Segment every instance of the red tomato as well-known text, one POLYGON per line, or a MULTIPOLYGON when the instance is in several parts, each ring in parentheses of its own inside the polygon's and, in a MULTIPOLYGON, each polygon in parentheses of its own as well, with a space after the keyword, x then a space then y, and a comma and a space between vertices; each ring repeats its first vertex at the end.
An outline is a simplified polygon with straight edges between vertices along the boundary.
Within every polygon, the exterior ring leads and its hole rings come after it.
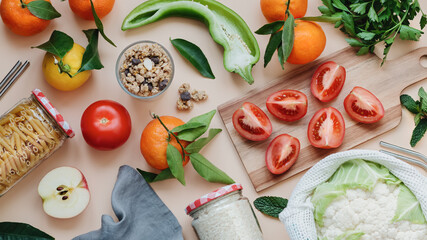
POLYGON ((283 134, 276 137, 269 145, 267 149, 265 159, 267 168, 271 173, 276 174, 281 174, 288 170, 296 161, 298 157, 300 150, 300 143, 298 139, 287 134, 283 134))
POLYGON ((307 109, 307 98, 305 94, 299 91, 295 90, 282 90, 277 92, 276 92, 269 96, 266 103, 267 108, 270 113, 276 117, 282 120, 289 122, 295 121, 300 119, 306 115, 307 109))
POLYGON ((356 86, 344 100, 344 106, 346 111, 353 120, 363 123, 374 123, 378 121, 383 118, 384 114, 384 109, 382 104, 378 98, 373 94, 367 90, 361 87, 356 86))
POLYGON ((312 78, 311 85, 311 91, 314 96, 323 102, 327 102, 332 100, 336 98, 342 89, 345 81, 346 76, 346 72, 345 68, 332 61, 328 61, 319 66, 315 72, 312 78))
POLYGON ((81 119, 81 128, 84 139, 89 145, 99 150, 111 150, 120 146, 126 142, 130 135, 131 131, 131 119, 129 114, 125 107, 115 101, 105 100, 101 100, 90 105, 84 112, 81 119))
POLYGON ((235 111, 233 115, 233 123, 234 127, 239 134, 243 137, 249 140, 256 141, 261 141, 267 139, 271 135, 272 131, 272 124, 267 116, 260 108, 253 104, 246 101, 242 106, 242 107, 235 111))
POLYGON ((315 113, 309 123, 307 134, 310 142, 314 147, 326 149, 335 148, 339 147, 341 145, 344 138, 345 130, 345 123, 343 117, 339 111, 332 107, 324 108, 315 113))

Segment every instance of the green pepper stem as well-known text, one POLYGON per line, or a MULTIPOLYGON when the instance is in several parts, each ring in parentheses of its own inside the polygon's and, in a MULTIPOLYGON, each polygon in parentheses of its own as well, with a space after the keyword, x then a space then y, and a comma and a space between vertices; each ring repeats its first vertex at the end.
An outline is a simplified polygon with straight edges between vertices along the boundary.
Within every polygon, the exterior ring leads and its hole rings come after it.
POLYGON ((185 149, 181 143, 177 135, 168 129, 164 123, 162 121, 159 116, 154 113, 151 114, 153 119, 157 119, 165 129, 167 131, 168 135, 168 142, 172 141, 171 140, 171 134, 174 137, 180 146, 180 147, 182 150, 182 160, 185 161, 185 155, 186 157, 185 150, 185 149))

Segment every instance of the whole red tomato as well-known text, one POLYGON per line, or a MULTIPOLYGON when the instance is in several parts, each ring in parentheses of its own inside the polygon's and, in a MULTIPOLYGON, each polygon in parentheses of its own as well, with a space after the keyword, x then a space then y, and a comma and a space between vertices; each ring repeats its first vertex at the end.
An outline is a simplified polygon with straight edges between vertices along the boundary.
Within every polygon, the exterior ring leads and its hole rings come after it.
POLYGON ((100 100, 90 105, 84 112, 81 119, 81 128, 84 139, 89 145, 99 150, 112 150, 124 144, 130 136, 131 130, 131 119, 129 114, 125 107, 115 101, 107 100, 100 100))

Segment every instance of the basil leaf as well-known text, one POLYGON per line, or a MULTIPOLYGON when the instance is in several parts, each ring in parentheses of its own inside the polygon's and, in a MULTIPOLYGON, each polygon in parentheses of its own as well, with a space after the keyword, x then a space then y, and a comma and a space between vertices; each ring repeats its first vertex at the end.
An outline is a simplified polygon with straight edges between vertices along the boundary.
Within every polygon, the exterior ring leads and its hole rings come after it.
POLYGON ((0 225, 0 235, 2 240, 10 240, 23 239, 44 240, 50 240, 54 239, 53 237, 44 232, 28 224, 15 222, 1 222, 0 225))
POLYGON ((30 48, 38 48, 50 53, 62 59, 66 54, 68 52, 71 50, 74 44, 74 40, 71 37, 64 33, 60 31, 55 30, 51 35, 49 41, 42 44, 38 46, 32 47, 30 48))
POLYGON ((406 107, 409 111, 415 114, 419 113, 419 108, 415 101, 411 96, 404 94, 400 96, 400 101, 402 105, 406 107))
POLYGON ((171 172, 171 171, 169 168, 165 169, 158 174, 145 171, 138 168, 137 167, 137 171, 143 176, 147 183, 150 183, 164 180, 168 179, 175 178, 171 172))
POLYGON ((427 130, 427 119, 423 118, 425 119, 421 119, 413 131, 412 136, 410 142, 411 147, 415 147, 415 146, 422 138, 427 130))
POLYGON ((402 25, 400 29, 400 38, 403 40, 409 40, 418 41, 421 36, 422 33, 423 35, 423 32, 419 30, 406 25, 402 25))
POLYGON ((366 46, 363 43, 356 39, 352 38, 346 38, 345 41, 346 39, 347 43, 349 43, 350 46, 355 47, 361 47, 366 46))
POLYGON ((167 147, 166 156, 167 154, 167 160, 170 170, 174 177, 176 177, 181 184, 185 186, 185 179, 184 174, 183 161, 182 154, 174 146, 169 143, 167 147))
POLYGON ((115 47, 118 47, 112 42, 113 41, 109 39, 104 32, 104 28, 102 23, 96 12, 94 7, 93 2, 94 1, 90 0, 92 12, 96 26, 103 38, 109 43, 115 47))
POLYGON ((216 112, 216 110, 213 110, 209 112, 191 119, 185 124, 173 129, 172 132, 176 132, 176 129, 180 127, 184 128, 184 130, 181 130, 178 134, 178 138, 181 140, 188 141, 192 142, 193 141, 205 133, 208 129, 212 119, 216 112), (188 129, 188 126, 194 123, 202 123, 205 125, 200 127, 188 129))
POLYGON ((80 68, 76 74, 74 75, 76 75, 81 72, 89 70, 97 69, 101 69, 104 67, 101 62, 100 60, 98 48, 98 34, 100 32, 96 29, 91 29, 87 30, 83 30, 89 42, 83 55, 82 63, 80 68))
POLYGON ((271 35, 265 51, 264 58, 264 68, 266 67, 271 60, 272 57, 274 53, 281 43, 282 41, 282 32, 284 31, 279 31, 281 32, 276 32, 271 35))
POLYGON ((291 53, 292 51, 294 39, 294 30, 295 24, 293 15, 289 13, 289 15, 286 21, 285 21, 282 33, 282 46, 283 60, 286 61, 291 53))
POLYGON ((50 20, 52 19, 61 17, 61 14, 54 8, 50 2, 43 0, 38 0, 27 3, 26 5, 28 9, 31 13, 32 14, 38 18, 46 20, 50 20))
POLYGON ((287 207, 288 201, 287 199, 279 197, 267 196, 263 196, 265 197, 260 197, 255 200, 254 203, 255 208, 261 212, 265 214, 273 217, 278 218, 280 213, 287 207))
POLYGON ((284 23, 284 21, 277 21, 270 23, 263 26, 255 32, 256 34, 263 35, 273 34, 280 30, 284 23))
POLYGON ((201 176, 205 179, 210 182, 222 183, 226 184, 230 184, 234 183, 234 180, 230 178, 227 174, 222 171, 215 166, 200 154, 198 153, 192 153, 190 156, 190 160, 194 168, 199 174, 201 176))
POLYGON ((203 76, 208 78, 215 79, 215 77, 212 71, 208 61, 206 57, 200 48, 196 45, 186 40, 177 38, 179 39, 170 39, 170 40, 172 44, 184 58, 186 58, 203 76))
POLYGON ((185 151, 191 154, 192 153, 197 153, 213 139, 216 135, 222 131, 222 129, 211 129, 210 128, 208 137, 204 138, 201 138, 188 145, 185 149, 185 151))

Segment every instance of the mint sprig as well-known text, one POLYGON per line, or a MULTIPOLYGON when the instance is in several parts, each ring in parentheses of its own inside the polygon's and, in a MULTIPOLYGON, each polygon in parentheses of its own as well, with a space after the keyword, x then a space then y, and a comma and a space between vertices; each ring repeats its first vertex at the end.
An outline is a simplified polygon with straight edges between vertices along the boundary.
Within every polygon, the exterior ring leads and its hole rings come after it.
POLYGON ((278 218, 280 213, 287 207, 288 201, 287 199, 279 197, 269 196, 258 197, 254 202, 254 205, 256 209, 263 213, 272 217, 278 218))
POLYGON ((420 101, 415 101, 411 96, 404 94, 400 96, 400 100, 402 105, 410 111, 410 112, 415 114, 414 120, 415 124, 415 128, 413 131, 412 136, 409 144, 413 147, 420 141, 425 134, 427 130, 427 94, 422 86, 418 92, 418 96, 420 97, 420 101))

